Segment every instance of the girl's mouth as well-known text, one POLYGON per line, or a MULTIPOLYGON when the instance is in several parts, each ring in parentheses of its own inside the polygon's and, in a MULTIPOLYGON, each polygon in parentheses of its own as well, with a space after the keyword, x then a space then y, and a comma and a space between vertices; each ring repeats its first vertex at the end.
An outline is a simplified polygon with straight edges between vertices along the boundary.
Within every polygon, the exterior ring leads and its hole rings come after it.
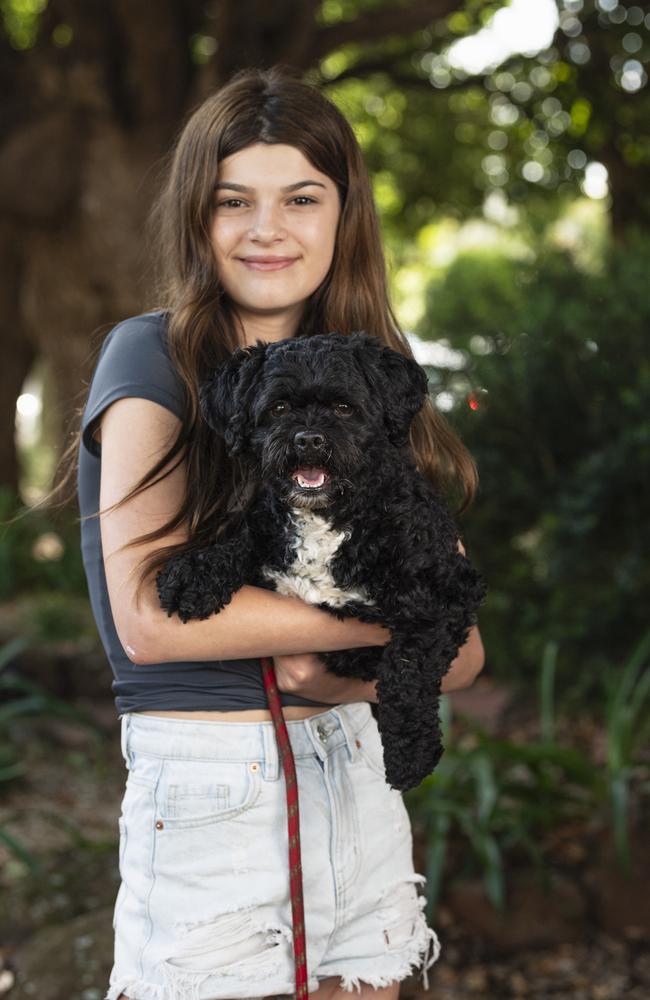
POLYGON ((295 261, 295 259, 283 260, 275 262, 265 262, 248 260, 240 258, 241 262, 251 269, 259 271, 274 271, 286 268, 292 265, 295 261))

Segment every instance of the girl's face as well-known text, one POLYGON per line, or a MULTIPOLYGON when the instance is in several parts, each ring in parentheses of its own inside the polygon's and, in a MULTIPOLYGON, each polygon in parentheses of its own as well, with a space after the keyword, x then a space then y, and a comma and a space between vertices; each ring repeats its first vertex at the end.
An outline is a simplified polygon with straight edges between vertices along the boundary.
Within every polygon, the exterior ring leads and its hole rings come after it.
POLYGON ((253 328, 260 329, 260 320, 271 335, 291 336, 297 326, 306 300, 320 286, 327 274, 333 257, 340 205, 337 187, 331 179, 314 168, 300 150, 290 145, 256 143, 222 160, 216 186, 210 238, 222 283, 244 323, 249 319, 253 328), (250 258, 280 258, 274 263, 256 262, 250 258))

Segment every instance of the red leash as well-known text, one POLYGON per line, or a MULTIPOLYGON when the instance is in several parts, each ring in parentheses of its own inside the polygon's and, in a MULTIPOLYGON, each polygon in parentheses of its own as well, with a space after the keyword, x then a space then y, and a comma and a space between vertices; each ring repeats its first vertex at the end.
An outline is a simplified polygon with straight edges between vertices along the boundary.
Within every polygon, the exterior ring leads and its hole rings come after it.
POLYGON ((308 1000, 308 977, 305 934, 299 825, 298 787, 294 759, 282 710, 273 661, 271 657, 261 657, 261 663, 263 680, 275 730, 277 744, 280 752, 285 779, 288 819, 289 864, 290 876, 290 889, 293 925, 293 939, 295 970, 295 991, 294 1000, 308 1000))

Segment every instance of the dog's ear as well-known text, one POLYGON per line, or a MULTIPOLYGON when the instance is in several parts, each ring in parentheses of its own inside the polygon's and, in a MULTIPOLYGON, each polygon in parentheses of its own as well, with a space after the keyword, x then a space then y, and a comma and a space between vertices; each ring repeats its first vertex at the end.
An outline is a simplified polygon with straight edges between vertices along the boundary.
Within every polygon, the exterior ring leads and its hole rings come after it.
POLYGON ((265 359, 267 344, 258 340, 255 345, 236 349, 231 356, 217 366, 199 388, 199 402, 202 416, 208 425, 225 439, 225 443, 229 453, 234 456, 244 449, 246 441, 246 433, 249 417, 249 404, 265 359))
POLYGON ((421 410, 428 392, 428 380, 425 370, 412 358, 406 356, 388 347, 384 347, 380 360, 381 371, 386 381, 386 395, 384 401, 384 416, 390 441, 399 448, 408 442, 409 431, 413 418, 421 410))
POLYGON ((383 404, 385 423, 389 439, 394 446, 401 447, 407 443, 409 431, 413 418, 423 405, 428 392, 428 379, 424 368, 413 359, 383 344, 378 338, 362 330, 350 335, 349 340, 371 390, 377 393, 383 404))

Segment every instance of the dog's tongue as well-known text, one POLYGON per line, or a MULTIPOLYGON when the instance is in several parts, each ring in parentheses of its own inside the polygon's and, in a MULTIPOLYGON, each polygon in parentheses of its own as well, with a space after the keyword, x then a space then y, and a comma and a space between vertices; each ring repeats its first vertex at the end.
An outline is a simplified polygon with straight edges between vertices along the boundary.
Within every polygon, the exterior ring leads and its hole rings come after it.
POLYGON ((308 482, 313 483, 322 476, 325 471, 324 469, 296 469, 294 473, 295 476, 302 476, 302 478, 308 480, 308 482))
POLYGON ((325 469, 312 467, 313 468, 301 468, 294 470, 293 476, 296 477, 299 475, 305 480, 311 482, 318 482, 325 473, 325 469))

